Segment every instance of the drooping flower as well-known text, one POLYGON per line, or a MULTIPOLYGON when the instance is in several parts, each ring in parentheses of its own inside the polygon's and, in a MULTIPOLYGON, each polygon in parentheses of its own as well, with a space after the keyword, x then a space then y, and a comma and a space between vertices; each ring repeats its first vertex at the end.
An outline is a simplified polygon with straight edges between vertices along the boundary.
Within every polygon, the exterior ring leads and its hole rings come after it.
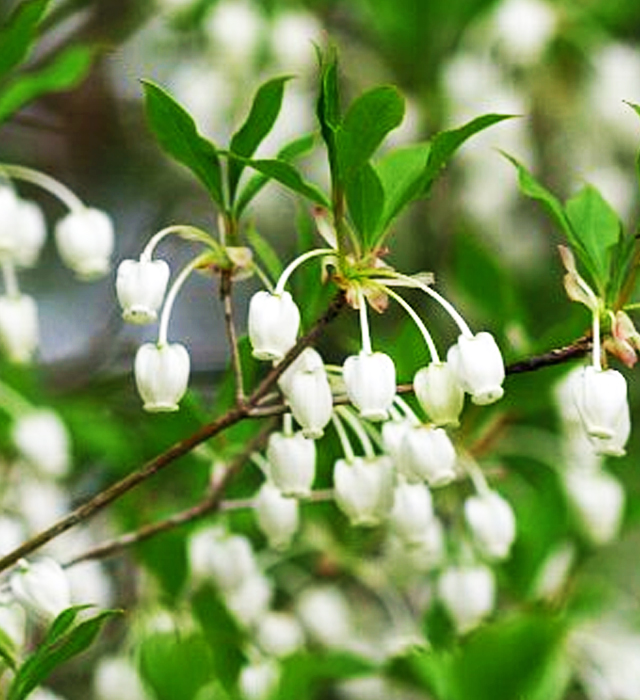
POLYGON ((20 294, 16 296, 0 296, 0 345, 3 351, 11 361, 18 363, 26 363, 31 360, 39 344, 39 327, 37 306, 35 300, 30 295, 20 294))
POLYGON ((134 369, 136 384, 140 395, 144 403, 143 408, 150 412, 166 412, 179 410, 178 404, 186 391, 189 379, 190 365, 190 359, 187 349, 179 343, 168 344, 159 346, 152 343, 146 343, 139 348, 136 355, 134 369))
POLYGON ((612 369, 603 370, 590 365, 583 368, 582 372, 573 383, 574 397, 578 411, 587 432, 591 437, 603 440, 608 440, 620 435, 621 429, 625 425, 629 410, 627 399, 627 385, 624 376, 616 370, 612 369))
POLYGON ((473 541, 482 555, 490 559, 504 559, 508 554, 516 534, 516 522, 513 510, 508 502, 495 491, 490 491, 472 496, 466 499, 464 506, 464 513, 473 541))
POLYGON ((280 658, 286 657, 299 650, 304 642, 304 634, 300 623, 292 614, 279 611, 269 611, 259 622, 256 631, 256 641, 259 646, 266 654, 280 658))
POLYGON ((103 211, 93 208, 84 208, 72 211, 57 223, 55 229, 55 239, 58 251, 65 265, 75 272, 80 279, 88 280, 103 276, 109 271, 110 259, 114 245, 114 230, 111 218, 103 211))
POLYGON ((412 428, 406 433, 402 441, 400 457, 396 465, 397 469, 411 483, 425 481, 432 487, 444 486, 452 481, 456 476, 455 468, 456 456, 454 447, 449 437, 443 428, 421 425, 412 428))
POLYGON ((267 539, 270 547, 279 550, 286 549, 289 545, 299 526, 299 519, 298 502, 294 499, 283 496, 279 489, 267 480, 262 485, 255 499, 255 512, 258 526, 267 539))
POLYGON ((473 336, 460 335, 456 344, 449 349, 447 356, 447 361, 456 375, 463 389, 470 394, 473 402, 479 405, 484 405, 492 403, 500 399, 504 393, 502 386, 505 376, 505 369, 502 356, 495 340, 489 332, 481 332, 473 336))
POLYGON ((41 473, 53 477, 62 477, 68 472, 70 457, 69 434, 63 422, 54 411, 42 409, 31 412, 19 417, 13 426, 11 434, 13 441, 21 455, 41 473))
POLYGON ((485 617, 492 612, 495 602, 495 578, 491 569, 481 565, 461 565, 450 567, 444 570, 438 579, 437 586, 438 597, 451 617, 458 633, 465 634, 479 625, 485 617))
POLYGON ((394 489, 393 507, 389 516, 389 524, 393 532, 404 542, 410 544, 418 544, 424 540, 430 524, 434 516, 432 496, 427 486, 422 482, 410 484, 401 479, 394 489))
POLYGON ((356 355, 350 356, 345 361, 343 367, 343 377, 347 393, 351 402, 359 409, 361 417, 376 421, 386 419, 396 393, 396 375, 393 360, 386 354, 379 352, 368 353, 363 351, 356 355))
POLYGON ((162 304, 170 275, 169 265, 163 260, 123 260, 118 267, 116 282, 116 290, 119 302, 123 310, 123 317, 125 321, 141 325, 154 322, 157 318, 159 308, 162 304))
POLYGON ((415 375, 413 385, 416 397, 421 406, 433 423, 439 426, 459 426, 459 417, 463 407, 464 399, 464 392, 455 373, 447 362, 433 362, 427 366, 420 369, 415 375))
POLYGON ((51 622, 58 614, 71 605, 69 584, 63 569, 56 561, 50 558, 44 558, 30 563, 25 560, 21 560, 15 572, 11 575, 9 583, 14 597, 28 612, 44 622, 51 622))
POLYGON ((277 432, 271 434, 268 441, 266 453, 268 465, 268 476, 272 482, 281 492, 286 497, 304 498, 309 496, 315 475, 316 461, 316 453, 315 442, 299 433, 289 435, 277 432))
POLYGON ((376 526, 386 519, 393 505, 393 466, 389 457, 385 455, 370 459, 356 457, 351 461, 339 458, 334 467, 334 484, 336 504, 347 516, 353 526, 376 526))
POLYGON ((248 321, 248 332, 254 355, 257 359, 279 362, 295 343, 300 323, 300 312, 289 292, 285 291, 279 295, 275 295, 263 290, 254 294, 250 302, 248 321))
POLYGON ((33 267, 36 263, 46 238, 46 225, 43 213, 38 205, 28 200, 18 199, 17 204, 17 218, 14 225, 14 234, 16 242, 12 257, 18 267, 27 268, 33 267))

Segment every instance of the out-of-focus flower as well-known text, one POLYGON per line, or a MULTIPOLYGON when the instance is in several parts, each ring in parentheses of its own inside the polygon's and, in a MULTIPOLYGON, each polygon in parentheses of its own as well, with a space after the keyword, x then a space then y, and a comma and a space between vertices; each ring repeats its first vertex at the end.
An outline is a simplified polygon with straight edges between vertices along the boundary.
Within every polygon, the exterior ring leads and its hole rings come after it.
POLYGON ((12 429, 12 439, 18 450, 25 460, 36 468, 40 473, 53 477, 61 477, 67 474, 70 464, 70 455, 69 434, 63 422, 54 411, 42 409, 22 415, 15 422, 12 429))
POLYGON ((322 645, 331 648, 347 647, 352 641, 354 630, 350 609, 343 595, 336 587, 324 586, 306 588, 298 597, 296 603, 296 611, 309 635, 322 645))
POLYGON ((508 59, 527 65, 536 63, 555 32, 557 21, 555 11, 551 5, 539 0, 508 0, 498 5, 494 17, 495 31, 499 45, 508 59))
POLYGON ((358 408, 362 417, 372 420, 377 421, 386 419, 396 393, 396 375, 393 360, 387 355, 381 352, 367 353, 363 351, 356 355, 350 356, 345 360, 343 368, 343 377, 347 394, 352 403, 358 408))
POLYGON ((516 535, 516 522, 513 510, 508 502, 495 491, 489 491, 467 498, 464 505, 465 518, 475 544, 482 555, 492 559, 503 559, 507 557, 516 535))
POLYGON ((159 346, 152 343, 146 343, 139 348, 136 355, 134 369, 136 384, 140 395, 144 403, 143 408, 150 412, 166 412, 178 410, 180 401, 187 389, 190 370, 190 358, 187 350, 183 345, 176 343, 159 346))
POLYGON ((256 642, 265 653, 277 657, 285 657, 299 650, 304 642, 304 634, 301 626, 297 619, 290 613, 270 611, 259 621, 256 631, 256 642))
POLYGON ((95 208, 85 208, 70 212, 55 225, 55 239, 58 251, 65 265, 75 272, 80 279, 88 280, 103 276, 108 272, 114 245, 114 230, 112 221, 108 214, 95 208))
POLYGON ((393 532, 401 539, 410 544, 417 544, 422 541, 431 521, 434 517, 432 497, 428 487, 423 483, 410 484, 401 479, 394 489, 394 497, 393 506, 389 518, 389 524, 393 532))
POLYGON ((281 491, 282 495, 287 497, 302 498, 309 497, 315 476, 316 460, 316 450, 314 441, 304 437, 303 433, 297 433, 290 435, 277 432, 271 434, 268 441, 266 453, 268 465, 268 476, 274 485, 281 491))
POLYGON ((133 663, 126 656, 113 656, 109 657, 102 657, 95 668, 93 681, 94 700, 148 700, 152 697, 146 690, 140 677, 133 663))
POLYGON ((488 567, 479 565, 451 566, 442 572, 438 580, 437 589, 439 598, 450 616, 459 634, 465 634, 476 627, 492 612, 495 602, 495 581, 493 573, 488 567))
POLYGON ((163 260, 123 260, 117 269, 116 290, 119 302, 123 310, 123 317, 125 321, 141 325, 151 323, 157 319, 158 311, 162 304, 170 275, 169 265, 163 260))
POLYGON ((205 18, 204 29, 212 45, 219 56, 229 63, 231 68, 251 68, 251 62, 255 56, 264 27, 263 18, 258 12, 253 4, 244 0, 222 0, 214 5, 209 15, 205 18))
POLYGON ((425 481, 432 487, 439 487, 450 483, 456 476, 455 468, 456 458, 455 450, 451 441, 444 429, 421 425, 412 428, 406 432, 401 444, 401 453, 395 468, 411 483, 425 481))
POLYGON ((470 394, 473 402, 480 405, 490 404, 500 399, 504 393, 502 386, 505 376, 504 362, 501 353, 493 336, 487 332, 481 332, 473 336, 460 335, 457 343, 450 348, 447 355, 448 362, 458 379, 463 389, 470 394))
POLYGON ((262 485, 255 499, 255 512, 258 526, 267 539, 270 546, 274 549, 282 550, 288 547, 299 526, 299 519, 298 502, 294 499, 283 496, 279 489, 267 480, 262 485))
POLYGON ((69 585, 64 571, 57 562, 49 558, 44 558, 30 563, 22 560, 10 578, 10 587, 15 598, 25 609, 29 613, 35 617, 47 623, 51 622, 58 614, 71 605, 69 585))
POLYGON ((359 526, 376 526, 386 519, 393 505, 393 466, 389 457, 383 455, 372 459, 356 457, 350 462, 345 459, 338 459, 334 468, 334 483, 336 503, 349 519, 352 525, 359 526))
POLYGON ((270 580, 260 572, 256 572, 241 582, 238 587, 225 593, 225 601, 228 608, 234 615, 239 623, 247 627, 255 625, 265 614, 271 603, 273 595, 273 589, 270 580))
POLYGON ((17 296, 0 296, 0 345, 3 351, 11 361, 18 363, 26 363, 30 361, 37 349, 39 342, 39 327, 37 306, 35 300, 29 295, 21 294, 17 296))
POLYGON ((277 662, 273 659, 262 659, 253 662, 241 669, 238 681, 242 696, 245 700, 267 700, 272 697, 280 678, 280 668, 277 662))

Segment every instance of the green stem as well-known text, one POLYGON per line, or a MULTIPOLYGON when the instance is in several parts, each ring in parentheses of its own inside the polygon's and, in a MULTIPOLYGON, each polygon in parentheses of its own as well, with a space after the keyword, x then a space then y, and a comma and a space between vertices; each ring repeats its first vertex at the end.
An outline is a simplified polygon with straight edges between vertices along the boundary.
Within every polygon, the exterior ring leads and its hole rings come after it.
POLYGON ((37 185, 51 194, 64 204, 71 211, 77 211, 85 208, 83 202, 68 188, 58 181, 51 177, 33 169, 17 165, 0 163, 0 173, 5 173, 8 177, 32 183, 37 185))
POLYGON ((140 261, 151 261, 153 252, 157 245, 166 237, 170 235, 178 235, 183 238, 201 242, 211 247, 212 241, 211 236, 204 231, 196 227, 185 225, 171 225, 159 231, 150 238, 143 251, 140 256, 140 261))
POLYGON ((401 305, 410 316, 420 331, 428 348, 431 358, 434 363, 439 363, 440 359, 435 344, 431 335, 422 320, 411 306, 398 294, 386 286, 386 291, 395 301, 401 305))
POLYGON ((337 434, 339 438, 346 461, 350 464, 354 462, 355 458, 354 452, 341 419, 335 412, 332 415, 332 420, 337 434))
POLYGON ((301 255, 292 261, 285 269, 278 280, 274 291, 274 295, 279 296, 283 293, 286 284, 293 271, 299 266, 308 260, 322 255, 335 254, 334 249, 314 249, 301 255))

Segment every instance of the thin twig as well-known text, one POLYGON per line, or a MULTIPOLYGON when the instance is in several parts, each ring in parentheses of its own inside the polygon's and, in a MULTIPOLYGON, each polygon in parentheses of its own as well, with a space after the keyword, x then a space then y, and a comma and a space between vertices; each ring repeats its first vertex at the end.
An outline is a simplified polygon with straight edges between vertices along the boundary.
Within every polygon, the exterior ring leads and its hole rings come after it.
POLYGON ((506 367, 506 374, 510 375, 515 374, 533 371, 546 367, 560 364, 572 359, 582 357, 588 353, 592 347, 592 342, 591 335, 589 334, 581 337, 569 345, 529 358, 511 364, 506 367))
POLYGON ((232 274, 230 270, 222 270, 220 278, 220 296, 223 304, 225 325, 226 333, 231 356, 231 362, 235 380, 235 393, 236 405, 240 406, 245 404, 244 382, 241 361, 237 339, 237 335, 233 316, 232 293, 232 274))

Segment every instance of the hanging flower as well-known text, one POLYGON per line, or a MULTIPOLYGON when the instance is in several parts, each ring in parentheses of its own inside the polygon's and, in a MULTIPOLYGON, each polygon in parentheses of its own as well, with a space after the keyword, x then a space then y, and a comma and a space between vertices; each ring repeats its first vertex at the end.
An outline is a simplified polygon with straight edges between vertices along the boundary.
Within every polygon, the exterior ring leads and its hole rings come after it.
POLYGON ((451 566, 444 570, 438 579, 437 588, 438 596, 451 618, 459 634, 465 634, 476 627, 492 612, 495 602, 495 579, 492 571, 488 567, 480 565, 451 566))
POLYGON ((429 418, 435 425, 442 426, 459 426, 459 417, 463 407, 464 399, 464 392, 455 373, 447 362, 433 362, 419 371, 415 374, 413 385, 416 397, 429 418))
POLYGON ((11 361, 18 363, 28 363, 32 358, 39 344, 39 333, 38 312, 35 300, 30 295, 20 294, 16 296, 0 296, 0 345, 3 351, 11 361))
POLYGON ((116 286, 117 297, 123 310, 123 317, 125 321, 141 325, 154 322, 157 318, 158 311, 163 302, 170 274, 169 265, 163 260, 125 260, 120 263, 117 273, 116 286))
POLYGON ((255 500, 255 512, 258 526, 267 539, 270 547, 279 550, 286 549, 289 545, 299 526, 298 502, 294 499, 283 496, 279 489, 267 480, 259 490, 255 500))
POLYGON ((179 410, 178 403, 187 390, 190 368, 190 359, 187 349, 182 345, 177 343, 158 346, 152 343, 147 343, 140 347, 136 355, 134 369, 136 384, 140 395, 144 403, 143 408, 150 412, 166 412, 179 410))
POLYGON ((588 434, 593 437, 603 439, 610 439, 616 434, 617 428, 625 413, 628 413, 627 390, 626 380, 621 373, 613 369, 602 370, 590 365, 584 368, 577 381, 573 383, 575 400, 578 411, 588 434))
POLYGON ((28 413, 19 417, 13 426, 11 434, 14 444, 25 460, 43 474, 54 477, 61 477, 67 474, 70 464, 70 449, 68 432, 63 422, 54 411, 43 409, 28 413))
POLYGON ((316 462, 316 450, 314 441, 305 437, 301 432, 289 435, 277 432, 271 434, 268 441, 266 453, 268 465, 268 476, 272 482, 282 493, 286 497, 304 498, 309 496, 315 476, 316 462))
POLYGON ((370 420, 379 421, 386 419, 396 393, 396 375, 393 360, 386 354, 379 352, 367 353, 363 351, 356 355, 348 357, 344 363, 343 370, 343 377, 347 393, 351 401, 359 410, 362 417, 370 420))
POLYGON ((17 217, 14 223, 14 234, 16 242, 12 256, 13 260, 20 268, 31 268, 36 264, 46 238, 46 225, 43 213, 39 206, 33 202, 21 199, 17 200, 17 217))
POLYGON ((253 356, 260 360, 280 361, 295 343, 300 323, 300 312, 289 292, 285 291, 278 296, 265 291, 258 291, 251 299, 249 308, 248 327, 248 332, 253 351, 253 356))
POLYGON ((394 489, 393 507, 389 517, 389 525, 395 534, 408 544, 417 544, 423 541, 434 516, 432 496, 427 486, 423 482, 411 484, 401 479, 394 489))
POLYGON ((348 517, 353 526, 376 526, 386 519, 393 505, 393 464, 388 456, 379 456, 373 459, 366 459, 362 457, 356 457, 351 461, 340 459, 336 462, 334 469, 334 483, 336 504, 348 517))
POLYGON ((406 433, 402 441, 400 458, 396 465, 397 469, 411 483, 425 481, 432 487, 444 486, 456 478, 455 468, 456 458, 455 450, 451 441, 444 429, 421 425, 412 428, 406 433))
POLYGON ((83 208, 72 211, 57 223, 55 229, 55 239, 59 254, 65 265, 75 272, 78 277, 84 280, 88 280, 103 276, 108 272, 110 265, 110 259, 114 245, 114 232, 112 220, 105 212, 94 208, 83 208))
POLYGON ((470 394, 473 403, 480 405, 490 404, 500 399, 504 393, 502 386, 505 376, 505 369, 502 356, 493 336, 487 332, 481 332, 473 336, 460 335, 456 344, 449 349, 447 356, 447 361, 456 375, 464 391, 470 394))
POLYGON ((69 584, 63 569, 57 562, 49 558, 44 558, 30 563, 25 560, 21 560, 16 571, 12 574, 9 581, 11 590, 15 598, 26 610, 37 618, 47 623, 52 621, 60 613, 71 605, 69 584))
POLYGON ((464 508, 465 519, 474 541, 480 553, 490 559, 503 559, 507 557, 516 535, 516 522, 513 510, 508 502, 496 492, 490 490, 484 493, 472 496, 465 501, 464 508))

